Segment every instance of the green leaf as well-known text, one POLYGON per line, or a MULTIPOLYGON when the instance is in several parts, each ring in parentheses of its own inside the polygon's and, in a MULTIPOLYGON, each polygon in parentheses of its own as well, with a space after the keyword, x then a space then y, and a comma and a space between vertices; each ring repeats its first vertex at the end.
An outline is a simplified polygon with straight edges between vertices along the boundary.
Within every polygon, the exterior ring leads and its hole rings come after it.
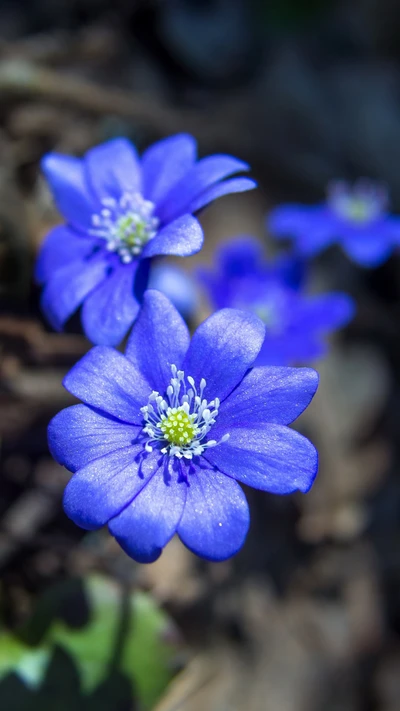
POLYGON ((8 633, 0 633, 0 680, 12 672, 18 675, 28 687, 35 688, 41 684, 47 668, 50 657, 50 650, 46 647, 32 648, 19 641, 16 637, 8 633))
POLYGON ((123 672, 131 682, 135 697, 147 708, 152 706, 159 697, 172 677, 175 649, 163 639, 171 623, 165 613, 159 609, 150 596, 140 592, 124 594, 121 588, 104 578, 93 576, 82 581, 90 612, 89 623, 78 629, 73 629, 61 620, 56 620, 45 636, 47 644, 56 644, 72 656, 80 673, 83 691, 88 693, 98 686, 111 670, 123 672))
POLYGON ((172 624, 165 614, 158 608, 150 596, 138 592, 132 596, 130 601, 132 617, 131 626, 131 632, 127 637, 122 660, 122 669, 128 677, 135 679, 138 696, 147 707, 151 707, 164 691, 172 676, 172 672, 176 651, 165 641, 166 633, 172 624))

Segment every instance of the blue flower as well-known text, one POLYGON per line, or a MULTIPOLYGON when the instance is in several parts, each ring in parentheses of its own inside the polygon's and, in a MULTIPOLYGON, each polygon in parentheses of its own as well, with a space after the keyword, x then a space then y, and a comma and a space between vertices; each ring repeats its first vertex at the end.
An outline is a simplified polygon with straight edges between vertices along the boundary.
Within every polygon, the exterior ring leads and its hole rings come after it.
POLYGON ((196 312, 200 305, 200 300, 196 282, 187 272, 172 264, 157 264, 152 266, 149 281, 149 289, 156 289, 166 295, 183 317, 187 320, 194 318, 196 312))
POLYGON ((267 222, 270 233, 277 238, 294 238, 297 250, 306 257, 312 257, 334 243, 339 243, 349 258, 364 267, 376 267, 385 262, 393 251, 400 243, 400 219, 387 213, 388 199, 387 192, 383 187, 361 179, 352 188, 344 182, 336 182, 329 187, 326 203, 313 206, 308 206, 292 204, 282 205, 274 209, 270 214, 267 222))
POLYGON ((297 490, 307 493, 317 473, 317 451, 307 439, 287 426, 307 407, 317 388, 318 376, 314 370, 276 367, 252 367, 264 340, 264 324, 253 314, 230 309, 220 311, 201 324, 191 339, 185 323, 168 299, 158 291, 148 290, 130 336, 125 355, 107 346, 96 346, 76 364, 64 380, 65 387, 84 403, 67 408, 58 414, 49 425, 49 447, 55 459, 74 473, 65 491, 64 508, 68 516, 78 525, 90 531, 106 525, 129 556, 140 562, 154 562, 175 532, 191 551, 209 560, 223 560, 235 554, 243 544, 249 525, 249 511, 245 496, 238 482, 276 494, 287 494, 297 490))
POLYGON ((216 198, 231 193, 244 191, 255 187, 254 181, 242 177, 225 180, 229 175, 249 169, 245 163, 226 155, 210 156, 196 162, 196 142, 190 135, 180 134, 161 141, 148 148, 140 160, 131 142, 121 138, 110 141, 89 150, 83 159, 52 153, 43 158, 42 167, 66 224, 53 229, 46 238, 37 262, 36 279, 44 285, 42 305, 45 315, 56 330, 60 330, 69 317, 83 304, 81 317, 85 334, 94 344, 117 345, 124 337, 135 319, 148 278, 148 269, 151 258, 160 255, 190 256, 201 249, 203 242, 203 232, 194 214, 216 198))
POLYGON ((251 311, 260 317, 266 325, 266 335, 256 365, 285 365, 309 362, 325 354, 327 349, 323 336, 348 323, 354 315, 355 307, 352 298, 343 293, 328 293, 311 296, 305 293, 307 278, 305 263, 296 257, 285 257, 269 263, 263 260, 261 244, 254 237, 243 237, 222 246, 217 254, 218 269, 215 271, 203 268, 197 271, 199 278, 205 287, 214 308, 232 307, 251 311))

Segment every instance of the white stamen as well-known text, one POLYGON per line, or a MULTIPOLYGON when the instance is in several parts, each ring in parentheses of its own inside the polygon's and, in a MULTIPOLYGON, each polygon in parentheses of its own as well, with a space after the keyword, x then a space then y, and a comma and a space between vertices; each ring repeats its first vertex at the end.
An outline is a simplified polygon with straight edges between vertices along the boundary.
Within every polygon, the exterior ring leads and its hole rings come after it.
POLYGON ((208 403, 203 396, 207 381, 202 377, 198 394, 193 377, 185 375, 183 371, 178 371, 175 365, 171 365, 172 377, 166 391, 165 398, 161 397, 158 392, 154 391, 150 394, 148 404, 141 409, 145 422, 143 432, 151 438, 146 441, 145 448, 148 452, 152 451, 151 442, 162 442, 166 445, 161 449, 161 453, 180 458, 191 459, 202 454, 208 448, 226 442, 229 438, 229 434, 225 434, 219 441, 205 439, 216 421, 220 404, 218 397, 208 403), (191 389, 187 390, 186 381, 191 385, 191 389), (156 404, 156 411, 152 404, 156 404))
POLYGON ((91 215, 93 227, 89 232, 94 236, 106 241, 106 249, 113 252, 117 252, 123 263, 129 263, 140 254, 145 245, 156 236, 160 220, 153 215, 155 206, 152 202, 146 200, 138 193, 125 192, 118 201, 113 198, 103 198, 102 203, 103 207, 98 214, 91 215))

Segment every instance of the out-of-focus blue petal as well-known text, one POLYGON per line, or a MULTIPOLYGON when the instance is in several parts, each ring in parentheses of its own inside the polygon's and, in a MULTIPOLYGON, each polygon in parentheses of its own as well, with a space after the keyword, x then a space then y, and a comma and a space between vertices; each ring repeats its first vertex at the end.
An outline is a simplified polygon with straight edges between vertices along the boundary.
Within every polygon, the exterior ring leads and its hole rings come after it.
POLYGON ((259 318, 248 312, 231 309, 224 309, 215 313, 199 326, 193 336, 185 359, 182 368, 186 374, 194 377, 195 381, 199 384, 201 377, 206 380, 205 398, 209 401, 217 397, 222 401, 241 380, 247 371, 253 364, 263 343, 265 332, 265 326, 259 318))
POLYGON ((87 180, 99 200, 109 197, 119 198, 125 192, 140 192, 142 187, 140 162, 135 148, 130 141, 124 138, 116 138, 90 149, 85 155, 85 166, 87 173, 87 180))
POLYGON ((143 425, 143 418, 140 408, 146 404, 151 391, 151 387, 130 360, 114 349, 104 346, 95 346, 69 371, 62 382, 66 389, 86 404, 99 409, 120 420, 132 424, 143 425))
POLYGON ((94 530, 103 526, 112 518, 118 515, 132 500, 136 496, 159 467, 160 455, 159 451, 146 454, 142 444, 117 450, 94 460, 75 473, 68 484, 64 493, 63 506, 66 513, 78 526, 88 530, 94 530))
POLYGON ((190 206, 194 200, 216 183, 222 180, 232 174, 248 170, 249 166, 245 163, 227 155, 215 155, 204 158, 197 163, 186 174, 167 194, 157 207, 156 214, 164 224, 169 222, 190 211, 190 206))
MULTIPOLYGON (((304 437, 292 429, 281 425, 272 424, 252 429, 248 427, 230 429, 230 439, 216 447, 207 449, 203 455, 211 464, 226 474, 254 488, 277 494, 286 494, 299 490, 305 493, 309 490, 316 476, 318 467, 318 455, 314 446, 304 437)), ((218 440, 228 430, 217 422, 213 430, 213 438, 218 440)))
POLYGON ((280 277, 285 285, 293 289, 298 290, 305 284, 307 277, 307 261, 303 258, 295 254, 279 256, 271 266, 271 271, 280 277))
POLYGON ((181 180, 194 164, 196 157, 197 148, 195 139, 190 134, 178 134, 162 140, 149 147, 142 155, 143 191, 145 198, 155 203, 161 201, 166 194, 177 182, 181 180))
POLYGON ((126 424, 84 405, 80 404, 66 408, 56 415, 51 421, 48 428, 48 441, 51 454, 58 462, 73 472, 85 466, 92 461, 116 450, 125 448, 134 443, 141 429, 137 426, 126 424))
POLYGON ((149 288, 158 290, 168 297, 168 298, 183 317, 187 319, 193 318, 199 306, 200 301, 198 292, 193 278, 185 271, 174 265, 166 264, 156 264, 151 270, 149 282, 149 288))
POLYGON ((315 217, 304 231, 298 234, 297 240, 295 244, 295 248, 304 258, 311 258, 336 242, 340 239, 340 234, 335 228, 335 223, 323 216, 319 217, 315 217))
POLYGON ((257 187, 257 183, 253 179, 245 178, 234 178, 214 185, 192 201, 188 207, 188 211, 194 213, 200 210, 213 201, 226 195, 248 191, 257 187))
POLYGON ((153 389, 163 394, 172 376, 171 369, 172 364, 180 368, 188 348, 190 340, 188 328, 176 309, 162 293, 155 290, 148 290, 144 296, 143 304, 132 330, 126 349, 126 356, 133 364, 136 370, 142 373, 144 377, 153 389))
POLYGON ((319 377, 315 370, 308 368, 270 367, 258 367, 252 369, 243 379, 237 387, 220 406, 217 422, 219 428, 242 427, 251 427, 262 426, 269 423, 287 425, 294 421, 308 406, 317 389, 319 377))
POLYGON ((46 236, 40 249, 35 268, 35 278, 38 283, 42 284, 53 276, 55 271, 76 260, 83 260, 93 251, 95 244, 93 239, 87 239, 62 224, 52 229, 46 236))
POLYGON ((114 270, 88 297, 83 304, 82 313, 82 325, 87 338, 96 345, 103 345, 116 346, 122 341, 133 322, 139 309, 139 305, 134 295, 134 281, 138 264, 137 260, 127 264, 118 264, 114 270))
POLYGON ((259 271, 261 262, 263 258, 263 250, 261 242, 255 237, 245 235, 228 241, 219 247, 216 253, 216 260, 220 270, 226 278, 240 278, 249 275, 253 275, 259 271))
POLYGON ((173 536, 176 531, 182 515, 186 499, 187 485, 185 481, 179 481, 177 474, 171 467, 168 472, 168 460, 166 457, 163 464, 131 503, 115 518, 110 521, 109 526, 110 533, 114 536, 125 552, 138 562, 147 563, 155 561, 160 555, 163 548, 173 536))
POLYGON ((196 269, 196 275, 205 288, 214 308, 235 307, 240 308, 244 307, 251 308, 252 303, 257 302, 259 306, 262 302, 262 295, 274 283, 296 290, 300 289, 304 282, 306 275, 306 261, 297 256, 287 256, 281 257, 271 262, 265 260, 261 243, 257 238, 249 236, 243 236, 230 240, 217 249, 216 255, 217 269, 203 268, 196 269))
POLYGON ((275 238, 296 238, 296 249, 304 256, 311 257, 318 253, 340 238, 340 233, 337 229, 337 220, 325 205, 310 206, 292 205, 288 204, 280 206, 271 211, 267 219, 267 228, 275 238))
POLYGON ((385 232, 395 246, 400 244, 400 217, 396 215, 390 215, 386 216, 385 223, 385 232))
POLYGON ((301 299, 294 306, 292 314, 294 327, 299 334, 309 331, 329 331, 346 325, 354 316, 356 308, 354 300, 346 294, 331 292, 330 293, 318 295, 301 299))
POLYGON ((245 495, 239 485, 232 479, 215 470, 210 469, 202 459, 203 465, 193 473, 188 475, 188 486, 186 502, 182 518, 178 528, 178 533, 183 543, 196 554, 211 561, 221 561, 233 556, 242 546, 248 531, 250 519, 248 506, 245 495))
POLYGON ((193 255, 201 249, 204 239, 203 231, 197 219, 189 214, 185 214, 172 222, 159 231, 157 235, 146 244, 142 252, 142 258, 148 258, 161 255, 174 255, 182 257, 193 255))
POLYGON ((348 237, 342 241, 342 248, 352 260, 361 266, 366 268, 379 266, 387 260, 393 250, 393 241, 388 236, 384 227, 381 230, 377 229, 376 233, 366 231, 359 234, 348 237))
POLYGON ((50 186, 59 210, 69 224, 86 231, 92 227, 92 215, 98 211, 98 204, 86 181, 83 160, 73 157, 56 153, 49 153, 41 160, 41 168, 50 186))
POLYGON ((106 278, 107 264, 105 260, 96 258, 86 260, 76 260, 58 269, 48 281, 42 293, 41 306, 49 322, 55 330, 60 330, 69 317, 78 309, 87 295, 102 281, 106 278))
POLYGON ((287 334, 285 332, 281 335, 267 334, 259 354, 255 362, 255 366, 286 366, 312 363, 316 360, 326 355, 328 349, 326 344, 322 341, 320 332, 312 332, 302 333, 298 331, 287 334))
POLYGON ((195 269, 194 273, 201 287, 203 287, 209 299, 214 310, 223 308, 229 305, 229 292, 227 299, 228 285, 223 284, 220 275, 215 274, 212 269, 205 267, 199 267, 195 269))
POLYGON ((282 238, 295 237, 300 233, 304 233, 308 228, 312 220, 317 216, 324 216, 326 213, 325 205, 311 206, 290 203, 279 205, 272 209, 267 216, 267 229, 275 238, 282 238))

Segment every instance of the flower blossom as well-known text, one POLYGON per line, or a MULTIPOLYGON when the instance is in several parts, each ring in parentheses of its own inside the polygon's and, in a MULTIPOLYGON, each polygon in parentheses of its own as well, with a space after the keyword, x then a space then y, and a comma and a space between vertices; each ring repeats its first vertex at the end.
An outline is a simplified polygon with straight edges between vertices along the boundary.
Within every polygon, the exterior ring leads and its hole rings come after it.
POLYGON ((314 295, 307 295, 307 272, 305 262, 295 257, 284 257, 268 263, 263 257, 261 244, 256 238, 243 237, 223 245, 217 253, 217 270, 201 268, 198 275, 215 309, 230 307, 248 310, 259 316, 266 326, 266 335, 256 363, 260 365, 290 365, 309 362, 324 355, 328 349, 323 337, 349 322, 354 315, 355 307, 353 300, 346 294, 333 292, 314 295))
POLYGON ((226 179, 230 175, 249 169, 246 164, 228 155, 214 155, 196 161, 196 142, 190 135, 179 134, 158 142, 148 148, 140 160, 133 145, 122 137, 90 149, 82 159, 50 152, 42 161, 42 169, 50 185, 58 208, 67 223, 54 228, 48 235, 39 254, 35 277, 44 287, 42 298, 43 311, 53 328, 59 331, 72 314, 82 305, 81 319, 85 334, 94 344, 117 345, 122 341, 137 315, 139 304, 148 281, 149 264, 152 258, 159 255, 189 256, 200 250, 203 243, 203 231, 194 214, 218 197, 231 193, 245 191, 255 187, 254 181, 241 177, 226 179))
POLYGON ((228 309, 217 312, 199 326, 191 340, 185 322, 167 298, 158 291, 148 290, 128 341, 125 355, 107 346, 95 346, 74 366, 64 380, 65 387, 84 403, 62 410, 49 424, 49 447, 55 459, 74 473, 64 492, 64 508, 68 516, 83 529, 94 530, 108 524, 109 530, 129 556, 140 562, 154 562, 174 534, 195 554, 213 561, 224 560, 237 552, 244 542, 249 526, 249 508, 240 482, 260 490, 281 494, 309 490, 317 473, 317 451, 306 438, 287 426, 307 407, 317 389, 318 375, 313 369, 253 366, 264 339, 264 324, 251 313, 228 309))
POLYGON ((396 216, 390 215, 388 211, 388 194, 384 187, 365 180, 360 180, 352 187, 344 182, 335 182, 329 186, 325 203, 312 206, 289 204, 279 206, 270 213, 267 223, 270 233, 277 238, 292 238, 295 242, 297 251, 306 257, 311 257, 322 251, 334 243, 340 244, 347 256, 362 267, 376 267, 385 262, 400 243, 400 219, 396 216))

